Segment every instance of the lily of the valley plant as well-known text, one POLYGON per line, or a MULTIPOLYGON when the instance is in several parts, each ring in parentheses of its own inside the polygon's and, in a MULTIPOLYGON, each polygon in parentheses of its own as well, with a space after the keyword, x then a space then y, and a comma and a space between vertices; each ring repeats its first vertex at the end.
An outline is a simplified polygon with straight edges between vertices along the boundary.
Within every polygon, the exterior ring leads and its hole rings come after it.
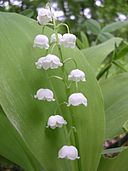
MULTIPOLYGON (((40 25, 42 25, 43 28, 48 25, 52 25, 54 29, 55 33, 52 34, 50 40, 49 40, 47 36, 42 34, 39 34, 35 37, 33 47, 48 49, 50 48, 53 50, 54 47, 57 46, 59 47, 62 46, 66 48, 75 48, 76 46, 76 36, 70 33, 69 30, 68 26, 64 23, 62 23, 58 25, 56 25, 56 19, 52 10, 48 4, 46 8, 42 8, 38 13, 37 20, 40 25), (63 35, 59 34, 57 30, 57 29, 61 24, 65 26, 66 26, 68 32, 63 35)), ((73 106, 74 108, 80 105, 82 105, 87 108, 87 99, 83 93, 81 92, 77 92, 77 87, 80 82, 82 82, 86 81, 85 73, 79 69, 78 68, 74 68, 67 76, 67 77, 69 81, 66 85, 70 83, 70 81, 72 82, 76 82, 75 87, 76 85, 76 92, 75 92, 69 96, 68 101, 69 102, 62 102, 68 107, 73 106)), ((62 57, 61 56, 57 56, 51 52, 51 53, 46 54, 46 56, 40 57, 37 62, 35 62, 36 67, 37 69, 46 70, 46 71, 52 69, 57 69, 62 66, 64 70, 64 62, 62 57)), ((68 145, 63 144, 65 145, 58 151, 58 158, 63 159, 67 159, 72 160, 79 159, 78 153, 79 149, 72 145, 66 144, 68 145)), ((70 125, 71 123, 67 123, 67 121, 63 119, 64 113, 59 114, 61 115, 56 114, 54 112, 49 115, 52 115, 48 118, 48 122, 46 124, 46 128, 49 129, 54 129, 59 128, 63 129, 63 126, 65 126, 68 124, 70 125)), ((52 103, 54 100, 56 103, 56 99, 54 99, 54 93, 48 88, 50 87, 44 87, 37 90, 37 91, 35 96, 33 96, 39 100, 46 101, 52 103)), ((68 133, 67 136, 67 140, 68 140, 70 133, 68 133)), ((62 78, 63 81, 66 82, 65 78, 62 78)), ((73 126, 72 124, 71 127, 73 126)))

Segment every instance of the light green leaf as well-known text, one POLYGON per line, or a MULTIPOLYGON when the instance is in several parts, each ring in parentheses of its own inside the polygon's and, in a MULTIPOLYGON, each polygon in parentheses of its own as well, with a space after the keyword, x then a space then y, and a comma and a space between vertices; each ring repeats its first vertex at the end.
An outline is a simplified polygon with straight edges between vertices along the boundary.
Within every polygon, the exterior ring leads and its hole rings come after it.
POLYGON ((106 26, 102 29, 102 32, 113 32, 120 29, 124 27, 127 27, 128 29, 128 21, 118 21, 116 22, 115 22, 106 26))
POLYGON ((113 159, 103 158, 103 156, 100 162, 99 167, 97 171, 127 171, 128 169, 128 150, 125 150, 119 154, 116 158, 113 159))
POLYGON ((128 87, 127 89, 128 83, 128 73, 121 73, 123 74, 118 74, 118 75, 105 80, 100 83, 105 103, 106 122, 106 138, 111 138, 120 134, 124 132, 123 127, 123 125, 128 118, 128 97, 128 87))
MULTIPOLYGON (((62 52, 64 60, 72 57, 78 63, 78 68, 86 72, 87 78, 87 82, 79 84, 79 91, 84 93, 88 100, 88 106, 87 108, 81 105, 80 107, 68 107, 64 105, 59 106, 62 102, 67 101, 68 97, 71 93, 76 92, 75 84, 72 84, 70 91, 66 91, 64 82, 58 79, 50 78, 50 76, 67 77, 67 73, 76 67, 72 61, 67 62, 65 65, 65 74, 62 69, 58 69, 46 71, 37 70, 34 64, 38 58, 46 54, 46 50, 33 49, 33 40, 36 35, 41 33, 42 28, 34 21, 28 18, 14 14, 2 14, 0 16, 0 46, 1 52, 0 61, 0 78, 1 82, 0 87, 0 102, 9 120, 20 134, 29 149, 35 157, 47 171, 77 171, 81 170, 92 171, 96 170, 100 158, 104 134, 104 114, 103 103, 100 90, 92 71, 91 70, 90 66, 81 52, 77 49, 69 49, 63 48, 62 52), (66 138, 66 131, 69 131, 71 126, 75 126, 76 132, 71 134, 70 144, 75 145, 79 151, 80 159, 75 161, 63 160, 57 158, 58 150, 67 143, 66 138), (67 120, 68 124, 64 128, 53 130, 46 128, 48 117, 53 114, 58 105, 57 113, 62 115, 67 120), (57 102, 44 102, 34 99, 34 95, 40 87, 52 89, 53 91, 57 102)), ((45 27, 45 33, 50 37, 51 32, 52 31, 45 27)), ((60 50, 55 49, 53 53, 60 56, 60 50)))
POLYGON ((88 31, 94 34, 99 34, 101 30, 100 24, 95 20, 91 19, 90 19, 86 21, 85 24, 88 31))
POLYGON ((1 135, 0 142, 0 155, 1 155, 11 161, 19 165, 24 169, 27 171, 40 171, 42 169, 38 161, 36 161, 36 160, 27 148, 20 136, 18 132, 16 130, 11 124, 5 115, 1 108, 0 109, 0 137, 1 135))
POLYGON ((98 71, 98 70, 100 66, 103 61, 107 56, 109 54, 115 49, 115 43, 117 47, 118 47, 122 40, 121 38, 113 38, 103 43, 96 46, 95 46, 88 48, 82 50, 83 54, 84 52, 85 57, 91 65, 95 74, 97 75, 98 71))
POLYGON ((112 148, 103 150, 102 154, 108 154, 119 153, 127 149, 128 149, 128 147, 123 146, 123 147, 112 148))

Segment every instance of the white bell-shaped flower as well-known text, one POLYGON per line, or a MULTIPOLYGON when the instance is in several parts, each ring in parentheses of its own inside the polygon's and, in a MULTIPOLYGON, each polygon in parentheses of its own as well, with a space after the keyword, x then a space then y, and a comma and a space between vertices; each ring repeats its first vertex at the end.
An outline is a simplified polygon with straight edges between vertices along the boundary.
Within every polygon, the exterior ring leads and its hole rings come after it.
POLYGON ((60 61, 59 57, 55 56, 57 55, 48 54, 47 56, 43 57, 42 57, 35 63, 37 68, 37 69, 41 69, 41 68, 45 70, 50 69, 55 69, 62 66, 63 65, 60 61))
POLYGON ((79 159, 80 157, 78 155, 78 151, 76 147, 72 146, 69 146, 65 145, 59 150, 58 154, 58 158, 64 159, 65 158, 71 160, 79 159))
POLYGON ((50 89, 46 89, 40 88, 42 89, 39 89, 34 97, 38 99, 39 100, 45 100, 50 102, 51 101, 55 101, 55 99, 53 97, 53 93, 50 89))
POLYGON ((49 41, 47 36, 43 35, 37 35, 34 39, 34 43, 33 47, 36 47, 48 49, 49 47, 49 41))
POLYGON ((49 8, 42 8, 38 10, 38 14, 37 19, 38 21, 41 25, 45 25, 51 21, 52 21, 53 14, 49 8))
POLYGON ((52 115, 54 116, 50 116, 47 123, 47 127, 51 127, 49 128, 54 129, 58 127, 59 128, 63 127, 62 126, 67 124, 67 123, 62 116, 58 115, 52 115))
POLYGON ((67 33, 63 35, 61 42, 64 46, 64 47, 69 48, 75 48, 76 40, 76 36, 73 34, 67 33))
POLYGON ((72 70, 68 76, 68 80, 76 81, 77 82, 82 81, 86 81, 85 78, 85 73, 82 71, 78 69, 74 69, 76 70, 72 70))
POLYGON ((70 106, 70 105, 74 106, 78 106, 82 104, 85 106, 87 106, 87 98, 81 93, 74 93, 70 95, 68 101, 68 105, 66 106, 70 106))
MULTIPOLYGON (((54 32, 51 36, 51 38, 50 42, 53 43, 57 42, 56 37, 56 35, 54 32)), ((57 33, 58 37, 59 44, 61 44, 62 38, 62 36, 59 32, 58 35, 57 33)))

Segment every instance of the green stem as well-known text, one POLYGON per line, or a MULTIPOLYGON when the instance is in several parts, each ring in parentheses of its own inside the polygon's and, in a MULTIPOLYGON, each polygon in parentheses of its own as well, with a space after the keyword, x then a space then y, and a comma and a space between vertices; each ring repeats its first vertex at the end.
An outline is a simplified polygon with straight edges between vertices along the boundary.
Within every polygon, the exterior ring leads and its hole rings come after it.
POLYGON ((114 61, 112 63, 114 64, 122 70, 126 72, 128 72, 128 70, 127 70, 122 66, 118 63, 114 61))
POLYGON ((61 26, 65 26, 67 28, 67 32, 70 33, 68 25, 64 23, 61 23, 57 25, 56 28, 59 28, 61 26))
POLYGON ((56 40, 57 45, 59 45, 59 40, 57 31, 56 26, 56 21, 54 17, 53 19, 54 31, 55 32, 56 40))
POLYGON ((57 45, 58 44, 54 43, 51 49, 51 55, 53 52, 54 47, 55 49, 55 45, 56 47, 57 45))
POLYGON ((77 68, 77 64, 75 60, 72 58, 67 58, 69 59, 65 59, 63 63, 65 64, 65 63, 69 61, 73 61, 75 65, 76 69, 77 68))

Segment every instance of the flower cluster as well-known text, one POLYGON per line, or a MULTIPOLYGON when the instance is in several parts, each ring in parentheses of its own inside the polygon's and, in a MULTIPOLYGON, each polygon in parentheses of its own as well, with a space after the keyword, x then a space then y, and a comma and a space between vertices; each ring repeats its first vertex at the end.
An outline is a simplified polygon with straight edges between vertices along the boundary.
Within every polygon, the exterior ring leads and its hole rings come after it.
MULTIPOLYGON (((57 33, 54 14, 49 6, 46 6, 46 8, 42 8, 38 13, 37 19, 39 24, 44 26, 49 24, 49 22, 53 22, 50 24, 53 25, 55 31, 56 32, 51 35, 50 41, 46 35, 38 34, 34 39, 34 43, 33 47, 48 49, 53 43, 58 46, 63 46, 66 48, 75 48, 76 44, 76 36, 68 32, 63 35, 59 33, 57 33)), ((38 59, 35 63, 37 69, 47 70, 50 69, 56 69, 64 66, 63 64, 64 62, 62 57, 60 61, 60 57, 55 55, 51 53, 38 59)), ((71 146, 64 145, 59 151, 58 154, 58 158, 62 158, 61 159, 65 158, 71 160, 79 159, 78 152, 77 148, 71 145, 71 146)), ((68 101, 67 106, 77 106, 82 105, 86 107, 87 107, 87 99, 84 95, 83 93, 79 92, 77 93, 75 92, 68 97, 68 101)), ((67 122, 61 115, 53 115, 48 118, 47 125, 46 127, 52 129, 61 128, 68 123, 67 122)), ((51 102, 57 100, 55 100, 53 91, 47 88, 40 88, 36 93, 34 97, 39 100, 51 102)), ((86 81, 85 74, 83 71, 76 68, 76 69, 71 70, 68 76, 67 76, 69 81, 75 82, 76 84, 79 82, 84 82, 86 81)))
POLYGON ((50 42, 47 36, 45 35, 40 35, 40 34, 35 37, 33 47, 44 48, 44 49, 48 49, 50 45, 49 46, 49 42, 54 43, 56 43, 56 41, 59 45, 62 45, 67 48, 75 48, 76 44, 76 36, 70 33, 67 33, 63 35, 59 34, 61 33, 55 34, 55 33, 51 35, 50 42), (57 38, 58 38, 58 42, 57 42, 57 38))

